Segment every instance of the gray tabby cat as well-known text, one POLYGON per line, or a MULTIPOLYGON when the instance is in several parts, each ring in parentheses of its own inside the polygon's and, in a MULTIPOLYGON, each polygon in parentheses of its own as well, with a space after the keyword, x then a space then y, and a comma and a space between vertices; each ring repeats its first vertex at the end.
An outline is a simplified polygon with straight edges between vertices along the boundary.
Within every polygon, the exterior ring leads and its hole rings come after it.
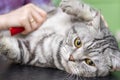
POLYGON ((119 51, 117 43, 115 39, 110 32, 106 26, 105 22, 100 14, 100 12, 92 8, 88 5, 78 0, 62 0, 60 7, 56 10, 52 11, 54 14, 49 17, 46 21, 39 29, 32 33, 22 38, 18 37, 13 37, 5 36, 1 38, 0 43, 0 53, 5 55, 7 57, 14 62, 36 66, 41 67, 50 67, 57 68, 61 70, 63 70, 71 74, 73 74, 86 77, 105 76, 106 75, 110 72, 116 70, 120 70, 120 63, 119 65, 120 59, 120 51, 119 51))

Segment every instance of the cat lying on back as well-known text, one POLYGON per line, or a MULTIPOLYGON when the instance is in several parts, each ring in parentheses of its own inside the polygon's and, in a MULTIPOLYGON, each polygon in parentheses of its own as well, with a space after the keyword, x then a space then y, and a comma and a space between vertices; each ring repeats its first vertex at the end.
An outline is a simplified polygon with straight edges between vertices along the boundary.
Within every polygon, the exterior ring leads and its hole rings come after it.
MULTIPOLYGON (((71 74, 73 74, 86 77, 105 76, 111 71, 118 70, 120 70, 120 63, 119 65, 120 59, 120 51, 119 51, 117 42, 108 29, 99 11, 98 11, 83 3, 78 0, 62 0, 60 7, 53 11, 51 12, 55 13, 49 17, 46 21, 39 29, 32 33, 22 38, 18 37, 19 36, 15 37, 3 36, 0 40, 0 53, 4 55, 14 62, 36 66, 41 67, 50 67, 57 68, 61 70, 63 70, 71 74)), ((49 12, 48 15, 50 14, 49 12)))

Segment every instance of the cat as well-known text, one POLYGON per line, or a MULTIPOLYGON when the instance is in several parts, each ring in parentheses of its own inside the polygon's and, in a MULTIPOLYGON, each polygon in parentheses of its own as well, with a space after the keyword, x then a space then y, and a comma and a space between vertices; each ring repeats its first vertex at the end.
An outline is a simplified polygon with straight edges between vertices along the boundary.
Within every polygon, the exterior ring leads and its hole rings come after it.
POLYGON ((37 30, 25 36, 19 36, 15 37, 7 36, 3 35, 0 40, 0 53, 8 58, 14 62, 24 64, 41 67, 48 67, 57 68, 61 70, 63 70, 71 74, 74 74, 79 76, 88 77, 104 76, 108 75, 110 71, 120 70, 120 63, 119 65, 120 59, 120 53, 116 39, 114 37, 109 30, 100 12, 81 1, 79 0, 62 0, 59 7, 52 11, 48 13, 48 18, 41 27, 37 30))

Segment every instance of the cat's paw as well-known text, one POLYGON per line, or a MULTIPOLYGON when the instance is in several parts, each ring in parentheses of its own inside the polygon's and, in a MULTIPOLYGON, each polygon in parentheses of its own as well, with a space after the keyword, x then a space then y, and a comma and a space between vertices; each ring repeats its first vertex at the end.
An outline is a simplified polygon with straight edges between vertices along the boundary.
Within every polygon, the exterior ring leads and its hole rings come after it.
POLYGON ((65 12, 68 14, 75 15, 76 12, 74 11, 77 9, 77 5, 81 4, 80 3, 79 0, 62 0, 60 4, 60 8, 65 12))
POLYGON ((15 48, 14 50, 15 46, 11 45, 15 43, 15 42, 12 38, 4 37, 2 39, 1 37, 0 44, 0 54, 2 54, 10 58, 11 58, 15 57, 14 52, 15 54, 15 48))
POLYGON ((62 0, 61 5, 60 3, 60 7, 63 11, 64 12, 68 14, 73 15, 75 18, 80 19, 87 21, 90 21, 91 20, 96 16, 97 12, 96 10, 91 7, 80 0, 62 0))
POLYGON ((7 50, 8 48, 7 44, 6 41, 7 43, 6 38, 1 38, 0 43, 0 53, 3 54, 9 53, 9 50, 7 50))

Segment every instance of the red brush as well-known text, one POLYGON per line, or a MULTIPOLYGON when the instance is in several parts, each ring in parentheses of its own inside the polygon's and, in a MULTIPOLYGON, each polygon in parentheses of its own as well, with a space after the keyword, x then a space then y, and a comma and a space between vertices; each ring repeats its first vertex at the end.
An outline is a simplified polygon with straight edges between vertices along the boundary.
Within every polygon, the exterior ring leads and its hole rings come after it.
POLYGON ((12 27, 8 30, 10 30, 11 36, 13 36, 24 31, 26 29, 23 27, 12 27))

